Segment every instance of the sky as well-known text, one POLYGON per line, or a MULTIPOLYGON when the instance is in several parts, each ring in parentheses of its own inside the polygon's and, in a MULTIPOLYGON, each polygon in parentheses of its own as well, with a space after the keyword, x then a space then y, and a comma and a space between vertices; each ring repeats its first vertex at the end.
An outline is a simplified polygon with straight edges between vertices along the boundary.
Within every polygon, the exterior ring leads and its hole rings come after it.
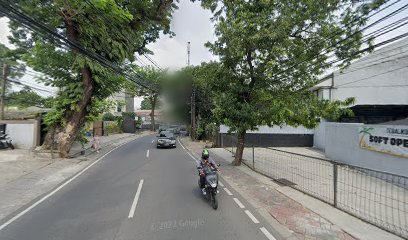
MULTIPOLYGON (((164 35, 154 43, 151 44, 147 47, 155 53, 150 56, 161 68, 178 69, 187 65, 187 42, 191 42, 191 65, 198 65, 202 62, 207 62, 211 60, 217 60, 216 56, 212 55, 204 45, 208 41, 213 42, 215 40, 213 23, 210 20, 211 12, 203 9, 197 1, 193 3, 189 0, 181 0, 178 4, 179 9, 175 11, 171 25, 172 30, 177 35, 171 38, 167 35, 164 35)), ((0 18, 0 43, 6 44, 8 47, 12 47, 7 42, 7 36, 9 32, 7 25, 7 18, 0 18)), ((393 6, 377 15, 367 23, 370 23, 395 10, 407 4, 407 0, 402 0, 393 6)), ((408 31, 408 25, 405 26, 391 33, 378 38, 377 42, 385 40, 397 35, 408 31)), ((407 11, 404 12, 375 26, 367 32, 373 31, 391 22, 406 16, 407 11)), ((137 64, 142 65, 152 65, 145 57, 139 57, 137 64)), ((22 80, 38 85, 42 85, 34 82, 32 76, 25 75, 22 80)), ((138 98, 135 101, 135 107, 138 108, 142 99, 138 98)), ((45 92, 43 95, 47 95, 45 92)))

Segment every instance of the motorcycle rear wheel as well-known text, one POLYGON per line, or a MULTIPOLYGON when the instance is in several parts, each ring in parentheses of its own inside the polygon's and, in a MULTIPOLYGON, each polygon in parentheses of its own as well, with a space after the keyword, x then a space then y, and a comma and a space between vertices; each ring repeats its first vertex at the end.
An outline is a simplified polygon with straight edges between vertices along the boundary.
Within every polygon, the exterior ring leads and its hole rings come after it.
POLYGON ((13 151, 15 149, 14 145, 12 143, 8 143, 8 147, 12 149, 13 151))

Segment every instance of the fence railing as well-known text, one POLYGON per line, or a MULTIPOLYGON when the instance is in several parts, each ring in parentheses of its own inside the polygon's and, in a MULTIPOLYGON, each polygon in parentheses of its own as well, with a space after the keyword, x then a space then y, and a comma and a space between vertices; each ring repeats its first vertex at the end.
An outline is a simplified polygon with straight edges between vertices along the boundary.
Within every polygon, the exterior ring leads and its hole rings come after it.
MULTIPOLYGON (((407 177, 340 163, 326 159, 289 152, 280 149, 248 146, 245 147, 243 155, 243 162, 254 170, 274 179, 278 183, 289 186, 323 201, 354 216, 392 233, 404 238, 408 238, 408 179, 407 177)), ((236 147, 225 148, 235 154, 236 147)))

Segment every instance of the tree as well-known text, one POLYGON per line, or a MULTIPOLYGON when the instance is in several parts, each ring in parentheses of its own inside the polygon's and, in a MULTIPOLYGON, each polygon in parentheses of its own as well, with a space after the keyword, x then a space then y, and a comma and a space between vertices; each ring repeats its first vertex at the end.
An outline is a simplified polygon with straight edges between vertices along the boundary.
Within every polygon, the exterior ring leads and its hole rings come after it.
MULTIPOLYGON (((156 40, 161 32, 165 34, 173 34, 170 30, 170 23, 172 12, 176 7, 172 0, 131 1, 123 0, 69 0, 45 0, 40 2, 28 0, 15 0, 14 5, 22 8, 32 17, 42 22, 70 40, 81 45, 87 49, 118 65, 133 61, 135 53, 140 54, 151 53, 145 46, 156 40)), ((77 50, 64 47, 57 41, 25 27, 12 20, 10 26, 12 33, 11 42, 24 52, 23 59, 35 70, 46 75, 38 80, 54 87, 59 87, 61 90, 55 99, 53 111, 47 114, 45 119, 50 129, 43 146, 47 148, 51 147, 55 136, 60 156, 66 159, 72 145, 86 121, 95 120, 103 110, 103 101, 112 94, 121 90, 125 85, 125 79, 104 67, 99 63, 83 56, 77 50)))
POLYGON ((147 98, 143 98, 142 102, 141 103, 141 110, 151 110, 152 108, 152 106, 150 100, 147 98))
POLYGON ((212 88, 216 93, 214 115, 220 122, 229 126, 231 131, 237 131, 238 145, 233 164, 240 165, 244 148, 246 130, 254 130, 260 125, 280 125, 285 124, 293 126, 302 125, 309 128, 315 127, 318 123, 317 119, 324 116, 334 118, 340 114, 351 112, 340 108, 351 103, 352 99, 342 102, 319 101, 308 89, 317 82, 318 76, 331 66, 328 62, 328 54, 321 49, 329 49, 336 57, 345 59, 344 65, 348 64, 351 60, 360 57, 362 33, 358 30, 366 23, 366 17, 370 11, 379 7, 385 1, 381 0, 364 1, 344 0, 323 0, 319 1, 299 0, 239 0, 235 1, 219 0, 202 0, 202 6, 211 10, 214 15, 216 42, 206 44, 212 52, 220 57, 220 66, 217 71, 217 78, 212 83, 212 88))
POLYGON ((33 106, 42 108, 46 106, 46 103, 47 99, 39 95, 30 88, 28 87, 24 87, 23 89, 17 92, 13 92, 7 95, 8 103, 8 105, 15 106, 22 108, 25 108, 33 106))
POLYGON ((197 139, 207 138, 214 134, 213 127, 217 120, 213 117, 212 111, 214 107, 213 100, 215 96, 214 95, 210 83, 215 80, 215 71, 218 65, 217 62, 203 63, 198 66, 191 66, 183 68, 174 73, 165 83, 164 87, 165 91, 164 96, 166 102, 169 106, 169 113, 174 120, 189 124, 191 123, 191 100, 193 86, 195 90, 195 117, 197 121, 197 128, 191 130, 196 132, 197 139))
POLYGON ((19 51, 9 49, 5 45, 1 44, 0 45, 0 99, 1 108, 0 111, 0 119, 3 119, 5 102, 5 98, 11 86, 10 81, 15 81, 15 78, 21 77, 24 73, 25 69, 25 65, 18 61, 18 54, 15 54, 19 51))
POLYGON ((151 131, 155 131, 155 111, 159 104, 159 97, 161 93, 162 89, 163 82, 165 78, 166 74, 166 70, 157 69, 151 66, 144 67, 133 67, 138 74, 138 75, 143 77, 143 78, 148 80, 151 84, 156 86, 156 92, 149 91, 145 89, 141 88, 137 88, 133 90, 138 96, 142 96, 147 100, 151 110, 150 116, 151 118, 151 131))

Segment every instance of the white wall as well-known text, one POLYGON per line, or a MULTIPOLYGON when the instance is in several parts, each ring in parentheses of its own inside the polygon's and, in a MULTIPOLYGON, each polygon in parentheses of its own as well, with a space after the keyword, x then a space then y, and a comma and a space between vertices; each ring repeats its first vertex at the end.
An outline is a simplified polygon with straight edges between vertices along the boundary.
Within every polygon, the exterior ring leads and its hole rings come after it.
MULTIPOLYGON (((266 126, 259 126, 257 131, 247 131, 247 133, 252 133, 271 134, 313 134, 314 130, 312 129, 307 129, 301 126, 298 127, 284 126, 281 127, 277 126, 270 127, 266 126)), ((227 133, 229 129, 229 127, 224 125, 220 125, 220 133, 227 133)))
POLYGON ((387 154, 367 150, 359 148, 359 128, 364 124, 356 123, 326 123, 326 137, 325 152, 326 156, 332 160, 353 165, 400 175, 408 176, 408 159, 387 154))
POLYGON ((321 118, 320 123, 314 130, 313 145, 314 147, 324 151, 325 149, 325 145, 326 141, 325 137, 326 127, 327 120, 326 122, 323 118, 322 120, 321 118))
POLYGON ((39 132, 38 125, 37 121, 33 120, 29 120, 25 121, 12 121, 8 122, 4 121, 7 125, 6 130, 6 132, 11 139, 13 144, 16 148, 23 149, 32 149, 36 147, 39 143, 39 132))
POLYGON ((408 104, 408 41, 408 37, 406 39, 378 50, 351 64, 344 72, 338 71, 334 73, 334 88, 332 92, 332 100, 343 100, 349 97, 355 97, 356 100, 355 105, 371 105, 408 104))

